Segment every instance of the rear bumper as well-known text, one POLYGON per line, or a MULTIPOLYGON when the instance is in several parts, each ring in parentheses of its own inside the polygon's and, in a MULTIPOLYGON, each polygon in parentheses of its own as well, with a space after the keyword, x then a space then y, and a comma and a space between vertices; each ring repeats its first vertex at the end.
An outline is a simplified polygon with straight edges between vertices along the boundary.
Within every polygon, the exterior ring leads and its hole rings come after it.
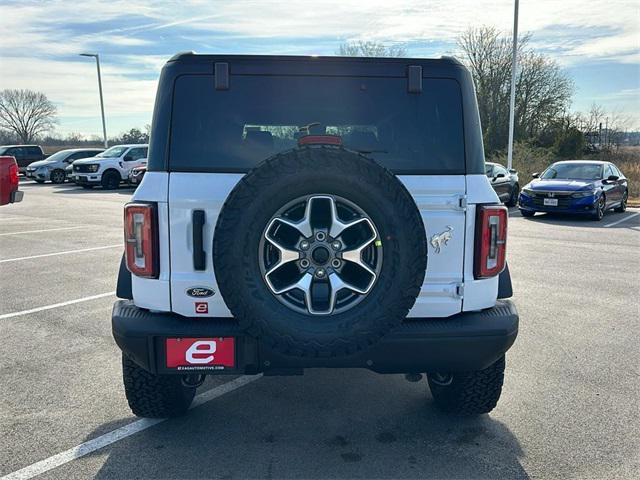
POLYGON ((465 312, 449 318, 428 318, 407 320, 368 350, 348 357, 326 358, 288 357, 272 350, 258 340, 243 333, 233 318, 189 318, 170 313, 155 313, 136 307, 131 300, 119 300, 114 305, 112 315, 112 330, 117 345, 144 369, 154 373, 184 373, 166 369, 165 338, 232 337, 236 338, 235 368, 203 373, 232 374, 301 374, 305 368, 365 368, 381 373, 416 373, 436 371, 447 372, 479 370, 488 367, 511 347, 517 337, 519 318, 515 306, 510 300, 499 300, 495 307, 478 312, 465 312))

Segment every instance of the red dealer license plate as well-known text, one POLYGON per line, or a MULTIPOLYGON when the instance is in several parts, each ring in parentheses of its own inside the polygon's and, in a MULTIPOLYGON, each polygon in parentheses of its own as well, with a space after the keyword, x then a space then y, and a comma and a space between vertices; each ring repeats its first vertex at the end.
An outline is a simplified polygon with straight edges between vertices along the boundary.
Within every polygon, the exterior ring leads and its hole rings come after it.
POLYGON ((218 337, 214 338, 166 338, 166 364, 167 368, 173 368, 179 370, 223 370, 227 368, 233 368, 235 365, 235 342, 233 337, 218 337))

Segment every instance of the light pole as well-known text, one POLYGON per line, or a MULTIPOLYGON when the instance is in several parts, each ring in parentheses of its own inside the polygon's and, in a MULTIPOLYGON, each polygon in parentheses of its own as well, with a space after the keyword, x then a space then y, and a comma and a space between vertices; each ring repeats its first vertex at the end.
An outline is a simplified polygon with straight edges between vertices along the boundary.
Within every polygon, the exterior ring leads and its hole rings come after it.
POLYGON ((93 57, 96 59, 97 71, 100 101, 101 112, 103 132, 104 146, 105 148, 109 148, 108 147, 105 118, 102 88, 101 79, 101 74, 100 67, 99 54, 85 53, 81 53, 80 56, 93 57))
POLYGON ((517 56, 518 21, 518 14, 519 0, 515 0, 514 11, 513 47, 512 56, 511 86, 510 93, 509 120, 508 158, 507 161, 508 169, 512 168, 513 147, 514 127, 515 95, 515 82, 516 78, 517 56))

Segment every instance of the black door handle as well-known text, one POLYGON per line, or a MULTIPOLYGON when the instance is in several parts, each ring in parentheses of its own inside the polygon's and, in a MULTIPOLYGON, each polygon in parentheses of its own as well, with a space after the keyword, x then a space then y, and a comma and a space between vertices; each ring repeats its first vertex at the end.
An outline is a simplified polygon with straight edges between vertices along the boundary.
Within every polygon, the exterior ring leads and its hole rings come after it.
POLYGON ((192 213, 193 257, 193 261, 194 269, 199 271, 206 270, 206 252, 204 251, 203 244, 204 226, 206 221, 205 212, 204 210, 194 210, 192 213))

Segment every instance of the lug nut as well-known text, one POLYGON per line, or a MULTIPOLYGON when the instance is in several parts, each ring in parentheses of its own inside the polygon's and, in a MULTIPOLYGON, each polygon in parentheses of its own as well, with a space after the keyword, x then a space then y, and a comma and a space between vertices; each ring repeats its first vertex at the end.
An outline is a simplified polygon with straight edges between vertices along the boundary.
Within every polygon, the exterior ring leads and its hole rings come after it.
POLYGON ((326 271, 322 268, 320 268, 316 270, 316 277, 320 278, 324 278, 326 275, 326 271))
POLYGON ((332 267, 337 268, 339 268, 341 265, 341 261, 339 259, 335 258, 336 259, 333 259, 331 263, 332 267))
POLYGON ((300 266, 303 268, 308 268, 310 265, 310 263, 308 259, 301 259, 300 262, 300 266))
POLYGON ((326 235, 324 232, 320 231, 316 233, 316 239, 319 241, 323 241, 326 239, 326 235))
POLYGON ((308 250, 310 246, 309 242, 306 240, 304 240, 300 242, 300 249, 304 250, 308 250))
POLYGON ((340 250, 340 249, 342 246, 340 242, 336 240, 332 242, 331 245, 334 250, 340 250))

